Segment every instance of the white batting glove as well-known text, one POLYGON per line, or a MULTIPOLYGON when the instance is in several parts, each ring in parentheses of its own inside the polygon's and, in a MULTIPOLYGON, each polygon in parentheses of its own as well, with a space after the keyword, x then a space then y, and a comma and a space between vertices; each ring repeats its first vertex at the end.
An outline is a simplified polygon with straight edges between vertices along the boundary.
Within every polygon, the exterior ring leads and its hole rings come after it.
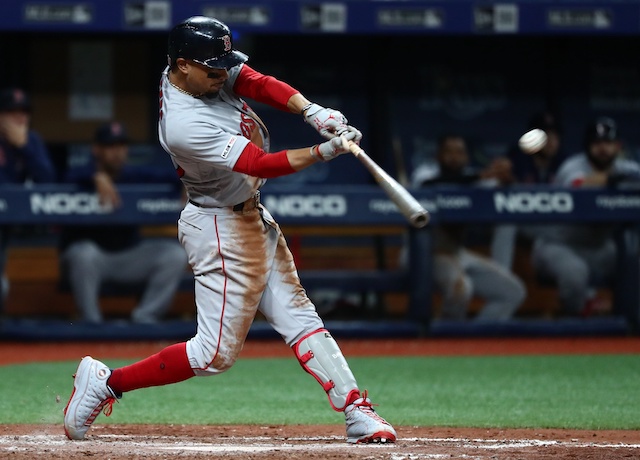
POLYGON ((304 117, 305 121, 316 129, 320 135, 326 139, 330 139, 336 136, 339 130, 346 128, 347 120, 345 116, 339 111, 329 108, 325 108, 317 104, 313 103, 306 110, 304 117))
POLYGON ((356 142, 356 138, 358 141, 362 138, 362 134, 356 129, 348 125, 346 131, 343 131, 340 137, 334 137, 324 143, 313 146, 310 151, 311 155, 315 158, 321 161, 329 161, 342 154, 349 152, 346 142, 343 143, 343 138, 347 141, 351 141, 356 142))
POLYGON ((336 133, 336 136, 339 137, 343 135, 344 134, 345 135, 351 132, 355 133, 355 137, 352 139, 348 139, 359 145, 360 141, 362 138, 362 133, 354 127, 350 125, 345 125, 344 127, 339 129, 336 133))

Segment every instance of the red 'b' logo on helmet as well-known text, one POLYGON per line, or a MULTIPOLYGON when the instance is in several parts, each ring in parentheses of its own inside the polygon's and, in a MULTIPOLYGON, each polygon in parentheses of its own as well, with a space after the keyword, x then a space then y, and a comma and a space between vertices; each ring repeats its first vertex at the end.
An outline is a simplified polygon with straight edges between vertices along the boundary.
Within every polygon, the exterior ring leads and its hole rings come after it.
POLYGON ((224 46, 224 51, 227 52, 231 50, 232 48, 231 37, 228 35, 224 35, 222 38, 224 46))

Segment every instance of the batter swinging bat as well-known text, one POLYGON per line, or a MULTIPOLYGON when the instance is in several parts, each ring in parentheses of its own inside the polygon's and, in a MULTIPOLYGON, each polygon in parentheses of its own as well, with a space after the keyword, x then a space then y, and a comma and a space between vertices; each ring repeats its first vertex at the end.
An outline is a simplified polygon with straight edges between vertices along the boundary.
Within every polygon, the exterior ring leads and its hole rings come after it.
POLYGON ((349 150, 357 159, 361 161, 388 196, 398 207, 401 212, 414 227, 421 228, 427 225, 430 218, 429 214, 409 192, 367 155, 365 151, 352 141, 347 141, 343 135, 341 137, 344 148, 349 150))

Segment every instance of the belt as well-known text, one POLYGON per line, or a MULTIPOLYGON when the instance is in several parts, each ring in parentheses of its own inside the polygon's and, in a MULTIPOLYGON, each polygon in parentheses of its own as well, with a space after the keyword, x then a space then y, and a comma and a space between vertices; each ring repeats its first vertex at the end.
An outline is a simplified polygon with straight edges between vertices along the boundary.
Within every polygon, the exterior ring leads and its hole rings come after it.
MULTIPOLYGON (((231 207, 234 212, 244 212, 249 211, 258 207, 260 203, 260 191, 256 191, 256 193, 250 198, 243 202, 237 204, 231 207)), ((218 206, 209 206, 201 204, 190 199, 187 201, 197 207, 204 208, 215 208, 218 206)))

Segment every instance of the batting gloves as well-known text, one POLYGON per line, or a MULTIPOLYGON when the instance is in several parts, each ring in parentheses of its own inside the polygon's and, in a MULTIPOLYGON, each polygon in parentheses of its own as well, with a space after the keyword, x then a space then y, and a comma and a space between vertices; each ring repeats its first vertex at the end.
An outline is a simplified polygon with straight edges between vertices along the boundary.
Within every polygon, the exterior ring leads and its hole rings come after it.
POLYGON ((326 139, 330 139, 336 136, 338 131, 347 127, 347 119, 341 112, 330 108, 325 108, 317 104, 313 103, 303 109, 303 114, 305 121, 316 129, 320 135, 326 139))
POLYGON ((339 137, 334 137, 323 143, 311 147, 310 154, 315 158, 321 161, 329 161, 334 158, 349 151, 345 143, 343 143, 342 138, 343 138, 347 141, 351 141, 358 143, 362 137, 362 134, 357 129, 347 125, 340 133, 339 137))

